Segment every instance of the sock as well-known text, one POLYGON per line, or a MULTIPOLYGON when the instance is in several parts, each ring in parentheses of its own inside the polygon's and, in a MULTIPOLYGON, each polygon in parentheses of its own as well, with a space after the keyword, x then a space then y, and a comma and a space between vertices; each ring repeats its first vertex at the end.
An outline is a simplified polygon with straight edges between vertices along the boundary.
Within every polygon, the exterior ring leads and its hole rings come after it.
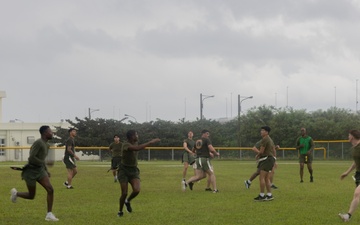
POLYGON ((271 197, 272 195, 272 193, 267 193, 267 196, 271 197))
POLYGON ((258 194, 262 197, 264 197, 266 195, 263 193, 258 194))
POLYGON ((128 203, 129 202, 128 199, 125 199, 125 203, 128 203))
POLYGON ((250 180, 246 181, 250 184, 252 183, 250 180))

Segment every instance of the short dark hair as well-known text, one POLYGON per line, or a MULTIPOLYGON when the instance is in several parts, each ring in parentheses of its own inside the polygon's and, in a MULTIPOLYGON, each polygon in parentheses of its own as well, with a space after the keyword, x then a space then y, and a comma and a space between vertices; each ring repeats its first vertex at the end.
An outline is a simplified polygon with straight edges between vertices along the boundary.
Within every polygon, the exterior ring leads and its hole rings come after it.
POLYGON ((269 133, 270 133, 271 129, 269 126, 262 126, 261 129, 263 129, 269 133))
POLYGON ((201 134, 203 134, 211 131, 208 131, 210 130, 205 129, 201 131, 201 134))
POLYGON ((74 130, 77 130, 75 128, 71 128, 68 130, 68 134, 69 133, 74 130))
POLYGON ((44 125, 40 127, 39 131, 41 135, 45 133, 46 130, 50 128, 48 125, 44 125))
POLYGON ((128 130, 126 134, 127 139, 130 140, 136 133, 136 131, 134 130, 128 130))
POLYGON ((116 133, 113 137, 113 138, 118 137, 120 138, 121 137, 117 134, 116 133))
POLYGON ((350 134, 356 139, 359 140, 360 138, 360 131, 358 130, 350 130, 349 133, 350 134))

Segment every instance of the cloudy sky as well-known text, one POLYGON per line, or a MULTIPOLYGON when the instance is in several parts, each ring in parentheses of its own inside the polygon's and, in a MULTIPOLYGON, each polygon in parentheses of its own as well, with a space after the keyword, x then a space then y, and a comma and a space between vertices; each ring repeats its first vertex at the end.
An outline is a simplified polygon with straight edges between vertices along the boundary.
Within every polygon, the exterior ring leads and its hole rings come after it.
POLYGON ((280 108, 289 107, 311 111, 335 106, 355 111, 357 107, 357 81, 360 77, 360 0, 186 0, 64 0, 60 1, 42 0, 25 1, 17 0, 0 0, 0 91, 5 91, 7 96, 2 101, 2 123, 16 119, 26 122, 57 122, 61 120, 88 117, 88 109, 100 109, 91 113, 92 118, 122 119, 126 113, 142 122, 159 119, 176 121, 180 119, 193 120, 200 117, 200 94, 216 96, 204 100, 203 114, 207 119, 229 118, 237 115, 238 97, 254 96, 241 103, 243 112, 253 107, 264 105, 273 105, 280 108))

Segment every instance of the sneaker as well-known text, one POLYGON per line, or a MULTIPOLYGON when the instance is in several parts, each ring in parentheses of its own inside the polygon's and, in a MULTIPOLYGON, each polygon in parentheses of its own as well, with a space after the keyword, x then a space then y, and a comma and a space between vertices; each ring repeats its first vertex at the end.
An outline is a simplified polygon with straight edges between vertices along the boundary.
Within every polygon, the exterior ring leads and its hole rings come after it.
POLYGON ((52 212, 48 212, 45 218, 46 221, 59 221, 59 219, 55 217, 55 216, 52 212))
POLYGON ((313 182, 313 176, 310 177, 310 182, 313 182))
POLYGON ((276 185, 272 184, 271 187, 273 189, 278 189, 278 187, 276 185))
POLYGON ((254 201, 265 201, 266 197, 267 196, 262 196, 258 195, 255 199, 254 197, 254 201))
POLYGON ((117 214, 118 217, 122 217, 123 216, 123 212, 121 211, 120 210, 117 214))
POLYGON ((62 184, 67 187, 68 186, 68 182, 66 181, 62 184))
POLYGON ((350 220, 350 215, 348 213, 344 214, 343 213, 339 213, 338 216, 345 222, 349 222, 350 220))
POLYGON ((210 188, 205 188, 205 191, 212 191, 212 189, 210 188))
POLYGON ((245 186, 248 190, 250 187, 251 185, 252 184, 247 181, 249 180, 245 180, 245 182, 244 180, 245 186))
POLYGON ((216 189, 217 190, 215 190, 211 193, 218 193, 220 191, 216 189))
POLYGON ((115 176, 114 179, 115 184, 118 180, 115 176))
POLYGON ((188 183, 190 190, 193 190, 193 186, 194 184, 195 183, 191 182, 189 183, 188 183))
POLYGON ((270 196, 266 195, 265 197, 265 201, 272 201, 274 199, 273 195, 270 196))
POLYGON ((301 180, 300 183, 303 183, 303 180, 301 180))
POLYGON ((74 187, 70 185, 70 186, 65 187, 68 189, 74 189, 74 187))
POLYGON ((12 188, 10 192, 11 193, 10 200, 14 203, 16 203, 17 195, 17 190, 14 188, 12 188))
POLYGON ((181 185, 183 191, 187 190, 186 189, 186 184, 185 180, 182 180, 181 185))
POLYGON ((130 202, 125 202, 126 209, 130 214, 132 212, 132 208, 131 207, 130 202))

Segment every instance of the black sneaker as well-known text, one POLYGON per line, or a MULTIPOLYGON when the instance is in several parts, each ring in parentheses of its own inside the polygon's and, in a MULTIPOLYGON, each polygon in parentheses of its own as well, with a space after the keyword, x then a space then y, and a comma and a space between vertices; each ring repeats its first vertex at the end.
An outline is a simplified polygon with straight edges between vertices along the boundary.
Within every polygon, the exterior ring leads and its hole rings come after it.
POLYGON ((132 212, 132 208, 131 207, 130 202, 125 202, 126 209, 130 214, 132 212))
POLYGON ((265 197, 265 201, 272 201, 274 199, 273 195, 270 196, 266 195, 265 197))
POLYGON ((216 189, 217 190, 215 190, 211 193, 218 193, 220 191, 216 189))
POLYGON ((205 188, 205 191, 212 191, 212 189, 210 188, 205 188))
POLYGON ((313 176, 310 177, 310 182, 313 182, 313 176))
POLYGON ((192 190, 193 190, 193 186, 194 184, 195 183, 192 182, 188 183, 189 189, 192 190))
POLYGON ((255 199, 254 197, 254 201, 265 201, 266 197, 267 196, 262 196, 258 195, 255 199))
POLYGON ((245 182, 244 180, 245 186, 248 190, 249 189, 251 185, 252 184, 247 182, 249 181, 247 179, 245 182))
POLYGON ((118 217, 122 217, 123 216, 123 212, 121 211, 119 211, 117 215, 118 217))
POLYGON ((271 187, 273 189, 278 189, 278 187, 276 185, 272 184, 271 187))
POLYGON ((301 180, 300 183, 303 183, 305 181, 301 180))
POLYGON ((62 184, 67 187, 68 186, 68 182, 66 181, 62 184))

